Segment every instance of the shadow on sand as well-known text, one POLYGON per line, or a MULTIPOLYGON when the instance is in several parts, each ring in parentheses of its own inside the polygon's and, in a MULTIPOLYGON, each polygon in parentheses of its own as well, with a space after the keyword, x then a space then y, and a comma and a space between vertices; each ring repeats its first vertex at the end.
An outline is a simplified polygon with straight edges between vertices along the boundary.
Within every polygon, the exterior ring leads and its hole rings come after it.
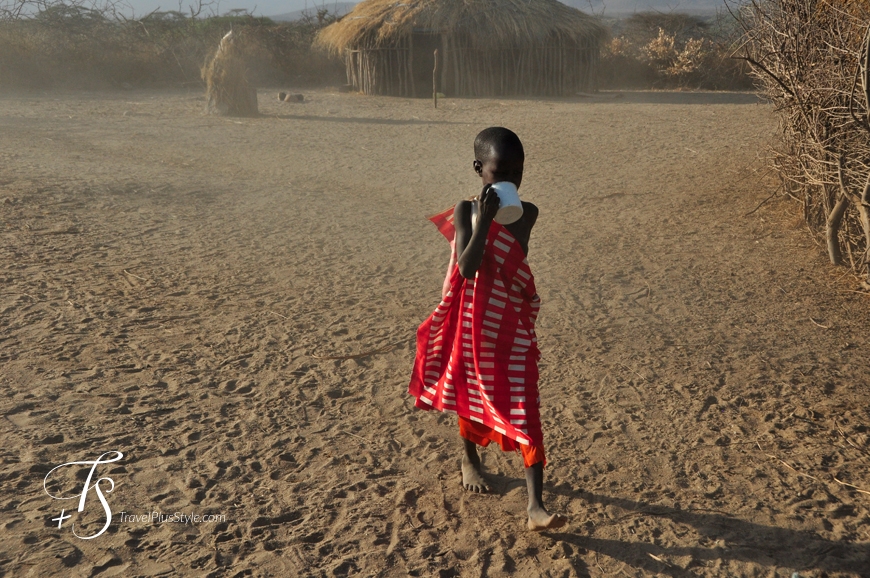
MULTIPOLYGON (((787 568, 799 571, 817 571, 827 573, 843 573, 855 576, 870 576, 870 544, 828 540, 811 531, 794 530, 752 523, 720 513, 692 510, 683 510, 641 502, 581 492, 581 497, 590 503, 615 506, 626 511, 626 517, 643 516, 668 518, 674 522, 691 526, 701 535, 711 540, 725 540, 725 547, 664 547, 649 543, 596 538, 584 535, 584 530, 574 533, 547 533, 550 538, 578 548, 602 554, 653 574, 681 577, 698 576, 689 569, 714 560, 735 560, 754 563, 768 568, 787 568), (692 557, 684 569, 667 561, 672 559, 692 557), (652 556, 656 556, 666 562, 656 561, 652 556)), ((585 576, 590 570, 585 563, 577 560, 576 571, 585 576)), ((566 492, 564 488, 552 488, 554 492, 577 497, 577 492, 566 492)))
POLYGON ((700 92, 678 91, 616 91, 608 90, 571 99, 578 102, 597 103, 665 104, 688 105, 754 104, 760 104, 769 102, 755 92, 700 92))
POLYGON ((262 115, 262 117, 278 118, 284 120, 300 120, 328 122, 392 125, 452 125, 466 124, 468 123, 459 122, 436 120, 400 119, 394 119, 355 117, 327 116, 305 115, 291 115, 283 114, 281 115, 262 115))

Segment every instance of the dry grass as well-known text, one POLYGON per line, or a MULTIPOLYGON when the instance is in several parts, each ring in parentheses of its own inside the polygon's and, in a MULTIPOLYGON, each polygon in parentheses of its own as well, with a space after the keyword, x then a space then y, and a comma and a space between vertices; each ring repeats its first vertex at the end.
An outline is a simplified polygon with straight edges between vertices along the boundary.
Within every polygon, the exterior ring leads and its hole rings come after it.
POLYGON ((519 44, 554 42, 600 41, 605 35, 605 29, 596 18, 554 0, 422 0, 414 3, 396 2, 392 0, 368 0, 356 6, 352 12, 339 21, 325 28, 317 37, 317 43, 340 55, 348 47, 377 47, 392 44, 398 38, 409 35, 414 28, 423 28, 435 31, 449 31, 467 38, 471 48, 481 50, 501 50, 514 48, 519 44))
POLYGON ((211 114, 254 117, 258 116, 257 93, 248 80, 248 72, 245 60, 245 38, 240 34, 231 31, 222 38, 214 55, 202 69, 202 77, 206 84, 207 112, 211 114))

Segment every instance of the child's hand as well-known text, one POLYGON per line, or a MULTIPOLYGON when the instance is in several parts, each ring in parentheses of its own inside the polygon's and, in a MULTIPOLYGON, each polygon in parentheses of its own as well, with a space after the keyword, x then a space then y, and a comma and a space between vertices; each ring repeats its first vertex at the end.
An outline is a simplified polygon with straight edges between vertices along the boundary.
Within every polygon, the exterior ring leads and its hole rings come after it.
POLYGON ((489 184, 484 187, 482 192, 479 196, 477 201, 478 205, 478 212, 480 216, 488 221, 492 221, 495 217, 499 209, 500 200, 496 191, 492 189, 492 185, 489 184))

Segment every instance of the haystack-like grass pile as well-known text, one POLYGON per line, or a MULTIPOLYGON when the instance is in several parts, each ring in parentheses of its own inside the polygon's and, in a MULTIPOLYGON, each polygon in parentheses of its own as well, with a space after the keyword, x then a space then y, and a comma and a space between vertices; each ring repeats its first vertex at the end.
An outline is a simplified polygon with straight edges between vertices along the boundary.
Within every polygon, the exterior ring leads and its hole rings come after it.
POLYGON ((870 0, 752 0, 742 8, 741 19, 747 34, 747 41, 740 55, 752 65, 755 75, 778 110, 782 132, 781 146, 774 153, 773 162, 787 193, 803 203, 804 216, 811 229, 825 240, 831 263, 849 265, 855 272, 870 273, 870 54, 868 50, 868 26, 870 22, 870 0))
POLYGON ((249 84, 247 76, 247 68, 244 56, 244 42, 241 37, 231 31, 223 37, 215 54, 202 69, 202 77, 207 86, 207 113, 229 116, 258 116, 257 91, 249 84))

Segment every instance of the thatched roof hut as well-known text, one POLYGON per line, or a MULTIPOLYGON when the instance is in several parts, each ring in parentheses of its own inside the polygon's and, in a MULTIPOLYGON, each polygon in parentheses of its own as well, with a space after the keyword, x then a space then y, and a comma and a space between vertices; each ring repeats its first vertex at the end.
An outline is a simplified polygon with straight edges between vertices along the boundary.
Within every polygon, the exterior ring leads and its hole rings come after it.
POLYGON ((345 58, 349 84, 367 94, 406 96, 431 96, 433 89, 434 49, 439 51, 439 91, 451 96, 533 95, 568 95, 595 88, 595 77, 604 29, 595 18, 555 0, 365 0, 340 20, 321 31, 317 43, 345 58))

